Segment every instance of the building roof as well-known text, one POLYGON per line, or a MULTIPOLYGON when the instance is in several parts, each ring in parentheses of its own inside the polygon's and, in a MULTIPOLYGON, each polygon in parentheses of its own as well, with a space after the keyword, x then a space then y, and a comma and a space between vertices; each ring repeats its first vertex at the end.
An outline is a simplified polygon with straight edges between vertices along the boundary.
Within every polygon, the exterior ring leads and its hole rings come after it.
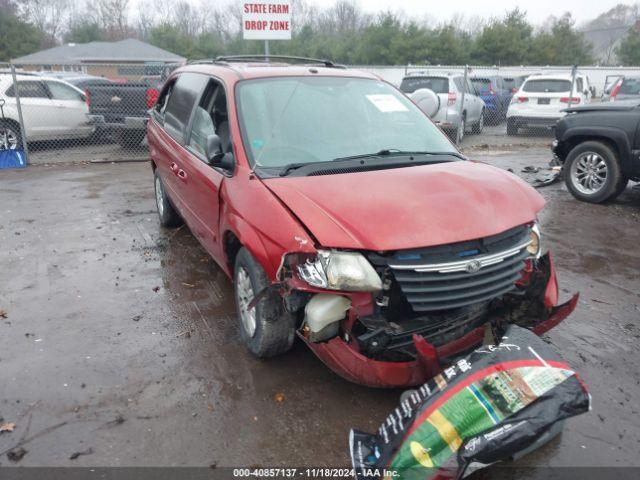
POLYGON ((185 62, 185 58, 136 39, 126 39, 121 41, 111 42, 91 42, 83 44, 68 44, 44 50, 12 60, 12 63, 22 65, 34 64, 38 65, 75 64, 97 62, 185 62))

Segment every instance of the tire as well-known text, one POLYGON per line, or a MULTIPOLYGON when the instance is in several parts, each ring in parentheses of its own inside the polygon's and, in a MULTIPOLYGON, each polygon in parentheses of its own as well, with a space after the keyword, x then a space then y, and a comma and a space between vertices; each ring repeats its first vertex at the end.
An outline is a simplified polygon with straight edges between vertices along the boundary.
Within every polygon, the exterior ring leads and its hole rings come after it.
POLYGON ((166 193, 163 182, 156 168, 154 171, 154 187, 156 203, 160 223, 163 227, 167 227, 171 228, 179 226, 183 223, 181 218, 173 206, 166 193))
POLYGON ((484 126, 484 122, 485 110, 483 109, 481 113, 480 117, 478 121, 473 127, 473 133, 476 134, 481 134, 483 130, 484 126))
POLYGON ((126 149, 130 149, 139 148, 141 144, 144 139, 146 132, 143 130, 121 130, 117 136, 118 142, 122 147, 126 149))
POLYGON ((4 149, 19 150, 23 150, 23 142, 20 128, 18 124, 12 121, 4 120, 0 120, 0 150, 4 149))
POLYGON ((518 134, 518 127, 514 120, 508 119, 507 120, 507 127, 506 132, 508 136, 514 136, 518 134))
POLYGON ((609 145, 598 141, 586 141, 573 148, 567 156, 563 167, 565 183, 572 195, 579 200, 591 203, 600 203, 614 198, 622 192, 627 185, 628 179, 622 172, 618 155, 609 145))
POLYGON ((463 114, 460 123, 456 129, 455 132, 455 141, 456 145, 460 145, 463 141, 466 127, 466 114, 463 114))
POLYGON ((268 287, 270 283, 263 269, 247 249, 243 247, 239 251, 236 257, 234 269, 234 286, 237 314, 240 325, 241 336, 249 351, 258 358, 266 358, 285 353, 292 347, 295 335, 295 326, 293 318, 284 308, 283 301, 277 292, 268 291, 253 309, 247 311, 247 306, 256 294, 268 287), (253 311, 253 323, 251 323, 251 310, 253 311))

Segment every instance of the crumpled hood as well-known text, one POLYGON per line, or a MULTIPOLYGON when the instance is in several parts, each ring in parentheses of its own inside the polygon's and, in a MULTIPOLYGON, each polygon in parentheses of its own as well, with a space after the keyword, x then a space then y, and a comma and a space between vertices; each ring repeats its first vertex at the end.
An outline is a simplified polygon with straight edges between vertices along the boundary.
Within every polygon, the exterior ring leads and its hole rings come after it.
POLYGON ((544 200, 533 188, 511 173, 482 163, 459 161, 403 168, 333 175, 265 179, 264 183, 298 218, 323 247, 331 247, 380 251, 412 248, 445 244, 485 237, 534 220, 544 204, 544 200))

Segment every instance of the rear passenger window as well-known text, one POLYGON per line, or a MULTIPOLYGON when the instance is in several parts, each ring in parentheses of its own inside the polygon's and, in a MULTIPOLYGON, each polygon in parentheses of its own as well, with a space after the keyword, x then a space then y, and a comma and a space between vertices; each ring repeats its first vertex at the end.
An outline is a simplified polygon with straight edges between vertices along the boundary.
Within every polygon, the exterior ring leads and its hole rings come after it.
POLYGON ((164 111, 164 125, 166 132, 179 142, 184 142, 186 128, 197 100, 208 82, 209 78, 205 75, 190 73, 183 73, 177 80, 173 86, 166 102, 166 108, 164 111))
MULTIPOLYGON (((17 81, 19 96, 25 98, 50 98, 42 82, 38 81, 17 81)), ((13 85, 6 91, 6 95, 10 97, 15 97, 15 86, 13 85)))

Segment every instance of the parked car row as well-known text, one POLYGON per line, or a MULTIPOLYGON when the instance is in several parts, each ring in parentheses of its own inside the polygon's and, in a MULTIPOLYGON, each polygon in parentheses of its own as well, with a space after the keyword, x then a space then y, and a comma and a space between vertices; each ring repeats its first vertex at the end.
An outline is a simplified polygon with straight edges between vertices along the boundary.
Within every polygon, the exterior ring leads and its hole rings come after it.
POLYGON ((19 93, 24 125, 24 133, 30 141, 71 140, 86 141, 90 138, 103 138, 107 135, 113 136, 124 147, 135 147, 140 145, 146 134, 147 111, 155 104, 157 98, 159 77, 152 79, 145 78, 140 83, 119 83, 100 77, 68 72, 49 72, 44 73, 21 73, 16 75, 16 85, 11 74, 0 72, 0 99, 4 100, 3 116, 0 123, 8 148, 19 149, 23 147, 23 132, 20 128, 16 97, 19 93))

